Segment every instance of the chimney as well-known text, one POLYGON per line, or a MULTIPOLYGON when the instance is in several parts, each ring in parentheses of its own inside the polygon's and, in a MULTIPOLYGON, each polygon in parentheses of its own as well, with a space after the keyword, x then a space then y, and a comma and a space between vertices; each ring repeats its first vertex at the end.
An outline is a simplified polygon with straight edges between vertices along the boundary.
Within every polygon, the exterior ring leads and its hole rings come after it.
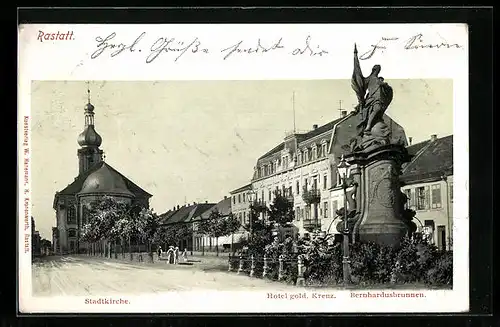
POLYGON ((205 204, 208 204, 208 200, 205 200, 205 204))
POLYGON ((227 198, 227 196, 224 196, 224 200, 228 199, 227 198))
POLYGON ((313 130, 317 129, 318 127, 318 125, 316 124, 313 125, 313 130))
POLYGON ((341 113, 341 117, 346 117, 347 115, 347 111, 346 110, 342 110, 341 113))
POLYGON ((179 204, 178 206, 177 204, 177 210, 181 209, 180 208, 179 204))
POLYGON ((408 139, 409 141, 409 145, 412 145, 412 137, 409 137, 408 139))
POLYGON ((431 137, 431 141, 436 141, 437 139, 437 134, 432 134, 431 137))

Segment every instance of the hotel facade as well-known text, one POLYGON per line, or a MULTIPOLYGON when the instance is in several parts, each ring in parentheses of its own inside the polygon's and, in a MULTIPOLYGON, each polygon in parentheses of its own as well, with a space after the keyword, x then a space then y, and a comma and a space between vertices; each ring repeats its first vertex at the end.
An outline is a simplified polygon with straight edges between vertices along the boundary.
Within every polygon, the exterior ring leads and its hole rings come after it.
MULTIPOLYGON (((350 140, 356 136, 357 117, 344 111, 342 117, 322 126, 314 125, 312 130, 306 133, 291 133, 278 145, 258 159, 251 182, 251 191, 255 193, 257 201, 269 207, 275 197, 276 192, 286 197, 293 203, 295 218, 294 225, 299 229, 299 233, 302 237, 316 230, 326 231, 330 233, 337 233, 335 226, 338 218, 335 211, 343 205, 343 192, 337 168, 341 156, 348 153, 350 140)), ((405 130, 388 116, 384 114, 384 120, 391 130, 393 142, 399 142, 407 146, 405 130)))

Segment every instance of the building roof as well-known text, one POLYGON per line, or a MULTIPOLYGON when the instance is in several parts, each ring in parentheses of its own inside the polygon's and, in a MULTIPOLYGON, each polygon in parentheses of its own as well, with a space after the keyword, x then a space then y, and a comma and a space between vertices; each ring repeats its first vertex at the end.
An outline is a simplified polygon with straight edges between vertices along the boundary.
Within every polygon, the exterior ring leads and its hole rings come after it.
POLYGON ((147 192, 134 183, 129 179, 122 174, 104 161, 96 163, 87 170, 81 174, 76 177, 72 183, 71 183, 61 191, 57 192, 54 198, 53 208, 55 208, 58 197, 62 195, 66 195, 73 196, 80 192, 87 177, 98 170, 103 166, 106 166, 109 170, 118 174, 124 181, 128 190, 132 192, 136 196, 141 196, 149 198, 153 196, 147 192))
POLYGON ((212 212, 217 211, 223 216, 228 216, 231 212, 231 198, 225 198, 219 202, 203 212, 200 215, 193 217, 193 221, 195 221, 203 219, 209 219, 212 212))
MULTIPOLYGON (((355 113, 351 113, 346 116, 339 118, 312 130, 307 133, 299 134, 295 134, 298 148, 309 146, 314 142, 318 142, 315 138, 321 135, 330 142, 328 154, 333 154, 338 158, 351 152, 350 147, 351 140, 356 137, 358 133, 357 128, 359 122, 359 118, 355 113)), ((385 113, 382 118, 391 131, 392 138, 392 142, 407 145, 406 135, 404 129, 385 113)), ((276 159, 272 157, 281 151, 289 140, 287 140, 268 152, 257 160, 257 164, 265 163, 268 159, 276 159)), ((256 179, 257 172, 254 172, 253 179, 256 179)))
POLYGON ((200 204, 187 205, 183 206, 178 209, 170 211, 170 210, 165 213, 160 215, 161 224, 166 225, 183 223, 187 223, 191 222, 194 217, 198 216, 202 213, 215 205, 215 203, 204 203, 200 204))
POLYGON ((111 169, 108 165, 104 164, 99 168, 88 176, 83 183, 81 191, 77 194, 103 193, 110 194, 117 194, 129 196, 135 196, 128 188, 123 178, 115 169, 111 169))
MULTIPOLYGON (((342 117, 310 131, 306 133, 296 134, 295 134, 297 138, 300 142, 303 142, 308 140, 314 137, 322 134, 326 132, 331 131, 335 124, 345 118, 343 117, 342 117)), ((277 146, 260 157, 259 160, 267 157, 279 152, 283 150, 286 142, 282 142, 277 146)))
POLYGON ((250 183, 246 185, 234 190, 230 192, 230 194, 234 194, 249 190, 253 189, 252 188, 252 184, 250 183))
POLYGON ((408 147, 408 151, 413 157, 409 163, 402 169, 401 181, 407 184, 422 182, 429 180, 441 178, 443 176, 453 175, 453 135, 449 135, 432 141, 428 140, 408 147))

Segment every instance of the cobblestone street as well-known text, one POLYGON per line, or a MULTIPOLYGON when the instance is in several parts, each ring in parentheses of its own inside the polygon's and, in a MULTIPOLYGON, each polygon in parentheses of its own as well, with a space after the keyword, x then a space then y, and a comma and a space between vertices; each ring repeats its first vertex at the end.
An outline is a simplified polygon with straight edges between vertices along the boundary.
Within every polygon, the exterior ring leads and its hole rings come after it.
POLYGON ((146 263, 136 263, 85 256, 56 256, 36 259, 32 266, 33 296, 71 295, 73 296, 127 294, 132 295, 174 291, 204 290, 204 289, 229 291, 234 290, 263 290, 284 291, 294 289, 294 287, 280 283, 239 275, 234 272, 223 272, 224 264, 227 270, 227 258, 200 258, 201 262, 195 262, 191 265, 169 265, 164 262, 146 263))

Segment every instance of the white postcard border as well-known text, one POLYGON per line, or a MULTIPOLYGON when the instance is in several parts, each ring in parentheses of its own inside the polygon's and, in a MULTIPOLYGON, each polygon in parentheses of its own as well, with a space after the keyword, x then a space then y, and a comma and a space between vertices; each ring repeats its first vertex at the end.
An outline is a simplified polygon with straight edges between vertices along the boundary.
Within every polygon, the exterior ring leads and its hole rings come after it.
MULTIPOLYGON (((19 179, 19 308, 21 312, 210 312, 294 312, 455 312, 469 310, 469 262, 468 191, 469 187, 468 142, 468 33, 466 24, 413 24, 343 25, 335 24, 213 25, 21 25, 19 36, 18 135, 19 149, 18 163, 19 179), (165 80, 322 79, 349 79, 352 73, 352 47, 355 42, 365 51, 381 37, 407 37, 419 33, 432 34, 434 39, 462 45, 462 49, 422 49, 418 51, 404 50, 402 46, 388 46, 384 53, 362 62, 365 71, 373 64, 381 64, 384 78, 453 78, 454 110, 454 200, 453 206, 454 290, 423 291, 425 298, 352 298, 350 291, 334 290, 336 298, 328 300, 300 300, 280 301, 266 299, 267 292, 224 292, 212 291, 172 292, 159 295, 135 296, 121 295, 131 303, 127 305, 85 305, 85 297, 31 297, 31 251, 25 252, 25 237, 31 237, 31 220, 23 222, 23 216, 31 217, 29 161, 30 139, 25 140, 24 122, 31 112, 30 89, 32 80, 165 80), (282 37, 299 48, 307 36, 330 51, 326 56, 292 56, 288 53, 272 53, 250 57, 234 57, 224 61, 217 50, 203 57, 186 57, 174 62, 169 54, 154 63, 146 64, 143 56, 133 53, 122 53, 112 59, 104 54, 96 60, 88 59, 95 48, 95 38, 115 32, 119 35, 139 35, 143 30, 153 39, 165 35, 174 35, 179 39, 196 37, 215 49, 221 49, 242 39, 255 41, 259 38, 273 41, 282 37), (40 31, 73 31, 75 39, 69 47, 67 42, 37 40, 40 31), (26 158, 28 170, 24 170, 26 158)), ((377 292, 371 290, 355 292, 377 292)), ((324 289, 320 293, 330 293, 324 289)))

